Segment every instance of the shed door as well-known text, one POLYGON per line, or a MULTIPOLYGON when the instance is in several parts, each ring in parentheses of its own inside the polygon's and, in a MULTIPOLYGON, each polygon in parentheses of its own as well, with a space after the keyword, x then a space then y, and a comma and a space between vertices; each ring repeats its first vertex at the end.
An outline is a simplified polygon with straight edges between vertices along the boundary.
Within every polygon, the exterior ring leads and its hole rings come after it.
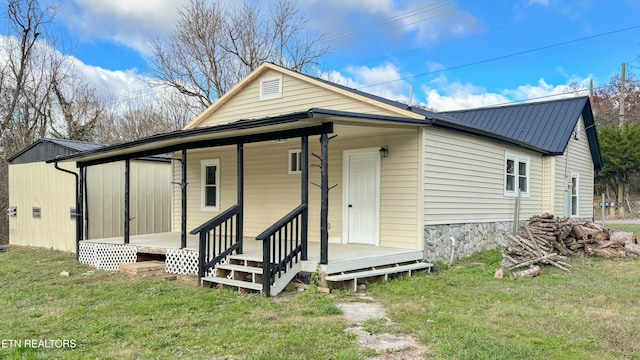
POLYGON ((346 156, 348 173, 346 177, 347 183, 346 209, 347 215, 347 242, 352 243, 377 245, 378 241, 379 219, 379 213, 378 209, 379 199, 379 162, 380 160, 378 151, 371 152, 353 153, 346 156))

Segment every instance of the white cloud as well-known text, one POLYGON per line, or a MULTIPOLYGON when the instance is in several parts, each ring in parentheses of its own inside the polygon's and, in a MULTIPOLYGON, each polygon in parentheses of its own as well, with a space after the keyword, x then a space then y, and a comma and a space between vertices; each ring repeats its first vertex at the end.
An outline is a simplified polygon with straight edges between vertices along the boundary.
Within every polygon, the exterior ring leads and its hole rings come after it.
POLYGON ((550 0, 529 0, 528 3, 529 6, 534 5, 542 6, 544 7, 548 7, 549 5, 550 0))
POLYGON ((83 41, 90 41, 94 39, 98 39, 124 45, 135 49, 143 54, 147 52, 145 41, 152 39, 156 34, 161 35, 171 30, 175 22, 178 8, 186 0, 155 0, 151 3, 147 0, 74 0, 70 2, 63 2, 60 6, 59 17, 77 37, 83 41))
POLYGON ((347 76, 337 71, 331 71, 322 73, 319 77, 342 85, 360 90, 392 100, 407 102, 409 90, 409 85, 406 81, 398 80, 402 77, 398 68, 389 62, 376 67, 358 66, 351 66, 346 69, 347 76))
POLYGON ((409 1, 373 0, 308 0, 297 3, 309 16, 309 25, 327 34, 329 40, 334 46, 339 44, 358 42, 364 38, 387 37, 397 40, 400 36, 411 34, 413 40, 423 45, 449 38, 456 38, 485 28, 481 21, 468 12, 461 9, 453 2, 414 0, 409 1))
POLYGON ((71 58, 75 67, 80 74, 82 78, 95 88, 98 93, 106 97, 120 97, 129 96, 133 94, 140 94, 153 91, 150 85, 139 75, 135 69, 125 70, 109 70, 96 66, 88 65, 75 58, 71 58))
POLYGON ((569 78, 566 84, 553 85, 548 83, 543 79, 539 79, 536 84, 528 84, 519 86, 513 89, 506 89, 496 92, 491 92, 484 88, 468 83, 462 83, 457 81, 449 82, 446 77, 442 76, 421 88, 424 93, 424 105, 439 111, 449 111, 499 105, 517 101, 540 101, 571 97, 579 95, 586 95, 589 79, 569 78), (582 90, 576 93, 575 86, 582 90))

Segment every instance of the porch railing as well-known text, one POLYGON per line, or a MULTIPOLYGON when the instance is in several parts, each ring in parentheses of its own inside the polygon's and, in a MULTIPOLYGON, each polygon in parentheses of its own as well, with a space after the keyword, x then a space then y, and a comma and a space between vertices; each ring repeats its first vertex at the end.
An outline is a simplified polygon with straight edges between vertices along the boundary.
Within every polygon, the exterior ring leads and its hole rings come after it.
POLYGON ((294 263, 298 263, 306 250, 307 246, 307 230, 305 225, 308 211, 306 204, 301 204, 262 233, 256 237, 256 240, 263 242, 263 294, 268 297, 270 296, 270 287, 275 281, 277 276, 279 279, 294 263))
POLYGON ((208 271, 233 252, 242 253, 242 235, 240 229, 242 221, 238 219, 241 209, 240 205, 235 205, 191 231, 192 235, 199 234, 199 269, 198 280, 199 284, 208 271))

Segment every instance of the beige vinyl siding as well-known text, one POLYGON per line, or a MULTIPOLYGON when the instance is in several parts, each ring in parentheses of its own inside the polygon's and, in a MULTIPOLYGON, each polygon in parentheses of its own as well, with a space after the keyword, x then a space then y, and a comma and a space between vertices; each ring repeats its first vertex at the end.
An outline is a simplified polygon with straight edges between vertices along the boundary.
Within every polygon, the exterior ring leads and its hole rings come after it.
POLYGON ((542 193, 543 201, 542 212, 555 213, 554 207, 555 197, 554 185, 555 171, 555 162, 556 158, 553 156, 544 156, 543 159, 543 195, 542 193))
POLYGON ((312 84, 288 75, 283 75, 283 93, 281 98, 260 101, 260 78, 272 77, 281 74, 273 70, 268 70, 263 75, 252 82, 230 99, 226 103, 198 125, 199 127, 230 122, 242 119, 252 119, 301 111, 306 111, 312 108, 324 108, 336 110, 355 112, 363 112, 371 114, 398 116, 398 113, 387 110, 312 84))
MULTIPOLYGON (((132 160, 130 168, 130 235, 170 231, 171 189, 171 167, 168 163, 148 161, 138 161, 132 160)), ((124 162, 117 162, 102 165, 87 167, 87 184, 89 233, 87 238, 91 239, 120 236, 124 235, 124 176, 125 166, 124 162)))
POLYGON ((572 173, 579 173, 579 218, 593 219, 594 168, 586 133, 582 117, 578 120, 580 134, 579 139, 571 138, 564 154, 556 157, 555 178, 555 214, 562 216, 567 216, 567 192, 572 173))
MULTIPOLYGON (((75 179, 72 175, 55 169, 53 164, 47 164, 43 162, 36 162, 32 163, 9 165, 9 206, 17 206, 17 217, 9 217, 9 242, 16 245, 40 247, 71 252, 75 252, 75 221, 70 216, 70 209, 75 207, 75 179), (32 207, 41 207, 41 219, 32 218, 32 207)), ((59 166, 72 171, 76 170, 74 165, 65 163, 59 166)))
MULTIPOLYGON (((418 177, 419 140, 417 130, 412 129, 401 134, 383 135, 384 128, 376 134, 360 137, 338 137, 329 142, 329 186, 339 185, 329 192, 329 236, 333 239, 341 239, 343 235, 342 218, 343 200, 343 150, 388 146, 390 153, 389 157, 381 160, 380 239, 380 246, 420 249, 418 190, 420 185, 418 177)), ((288 151, 300 148, 300 139, 290 139, 285 143, 268 142, 245 145, 245 236, 255 237, 300 203, 300 174, 288 174, 288 151)), ((236 203, 236 177, 237 171, 236 146, 222 147, 189 151, 187 156, 188 206, 187 226, 188 232, 236 203), (209 159, 220 159, 220 212, 201 211, 201 193, 200 162, 209 159)), ((309 233, 311 241, 319 241, 320 189, 310 183, 309 188, 309 233)), ((180 230, 180 190, 175 186, 173 194, 173 229, 180 230)), ((310 153, 320 154, 318 136, 309 138, 310 153)), ((310 181, 319 184, 320 176, 318 167, 310 167, 310 181)), ((181 167, 176 163, 174 167, 174 181, 181 181, 181 167)), ((310 164, 317 164, 318 160, 310 155, 310 164)), ((340 136, 340 127, 336 131, 340 136)))
POLYGON ((436 128, 424 128, 425 161, 424 166, 424 225, 506 221, 513 220, 515 198, 504 195, 505 152, 529 157, 530 165, 530 197, 522 199, 522 208, 532 212, 540 212, 542 205, 542 156, 536 153, 484 139, 480 137, 436 128))

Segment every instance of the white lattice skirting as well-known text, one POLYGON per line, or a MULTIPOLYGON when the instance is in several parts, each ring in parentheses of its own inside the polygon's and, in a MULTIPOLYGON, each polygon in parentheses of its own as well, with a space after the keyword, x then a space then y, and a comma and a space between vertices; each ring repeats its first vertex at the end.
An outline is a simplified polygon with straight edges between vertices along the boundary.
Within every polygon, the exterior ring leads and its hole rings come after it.
POLYGON ((120 264, 133 263, 137 261, 137 254, 136 247, 134 246, 122 244, 110 244, 98 243, 80 242, 79 247, 79 252, 78 256, 80 262, 93 266, 98 269, 113 271, 117 271, 120 264))
POLYGON ((197 250, 193 250, 176 248, 166 248, 166 258, 165 262, 166 266, 165 271, 170 274, 191 275, 197 275, 199 267, 199 253, 197 250))

